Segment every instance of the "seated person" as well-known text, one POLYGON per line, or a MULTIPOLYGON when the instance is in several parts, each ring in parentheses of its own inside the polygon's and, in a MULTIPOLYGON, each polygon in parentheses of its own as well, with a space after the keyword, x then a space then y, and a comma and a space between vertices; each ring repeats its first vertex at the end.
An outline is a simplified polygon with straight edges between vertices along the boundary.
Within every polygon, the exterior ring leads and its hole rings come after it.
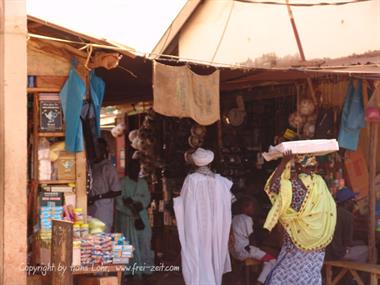
POLYGON ((329 246, 327 248, 326 255, 326 259, 331 260, 335 260, 339 259, 361 263, 366 263, 368 256, 368 247, 361 241, 353 241, 353 212, 355 204, 355 198, 357 193, 352 192, 352 190, 346 187, 344 187, 336 193, 335 199, 337 204, 337 221, 333 239, 329 246))
POLYGON ((270 272, 273 267, 275 262, 275 258, 269 254, 257 247, 252 245, 252 240, 254 240, 253 231, 253 222, 252 217, 254 213, 254 201, 248 198, 244 198, 246 199, 239 201, 241 204, 241 214, 234 216, 232 220, 232 230, 234 238, 234 244, 231 249, 231 253, 234 258, 238 260, 243 261, 249 258, 255 259, 263 262, 263 269, 259 276, 257 280, 259 284, 263 284, 267 276, 270 272))

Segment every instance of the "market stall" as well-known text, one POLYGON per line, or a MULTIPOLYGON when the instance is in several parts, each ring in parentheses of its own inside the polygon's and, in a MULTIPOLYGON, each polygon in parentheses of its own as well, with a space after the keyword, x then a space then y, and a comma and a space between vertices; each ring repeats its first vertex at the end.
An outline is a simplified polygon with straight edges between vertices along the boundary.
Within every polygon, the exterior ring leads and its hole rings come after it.
MULTIPOLYGON (((215 169, 233 180, 236 190, 243 190, 254 183, 257 192, 261 189, 266 178, 275 167, 275 163, 264 163, 260 153, 268 149, 270 145, 276 144, 281 137, 288 139, 297 136, 301 138, 338 138, 340 126, 341 114, 350 80, 354 79, 355 84, 362 78, 369 78, 363 81, 363 98, 365 103, 371 93, 374 73, 360 73, 354 78, 342 69, 338 72, 317 71, 277 70, 250 70, 240 71, 221 68, 220 81, 220 122, 206 126, 206 140, 191 139, 200 145, 210 147, 216 151, 218 158, 215 169), (310 88, 307 83, 305 73, 312 78, 318 103, 314 104, 310 98, 310 88)), ((169 192, 178 193, 185 175, 190 169, 182 155, 191 148, 189 141, 192 134, 191 128, 197 124, 193 119, 179 119, 183 114, 168 116, 157 115, 155 137, 159 147, 155 149, 157 156, 164 161, 164 184, 168 186, 169 192)), ((361 214, 366 215, 366 199, 368 191, 368 139, 367 130, 365 127, 361 132, 357 151, 343 151, 320 160, 321 171, 333 194, 344 185, 350 185, 355 191, 363 193, 359 202, 361 214)), ((138 109, 141 114, 137 116, 127 116, 127 132, 137 129, 150 122, 148 109, 140 106, 138 109)), ((163 202, 162 191, 158 190, 157 198, 149 209, 163 219, 166 204, 170 205, 170 201, 163 202)), ((198 65, 183 64, 199 75, 208 75, 214 72, 215 68, 198 65)), ((358 220, 357 235, 367 240, 367 220, 365 216, 358 220)), ((158 167, 154 179, 153 188, 161 188, 162 168, 158 167)), ((131 146, 131 141, 126 139, 127 154, 126 165, 136 149, 131 146)), ((173 67, 181 66, 181 62, 161 61, 173 67)), ((103 74, 106 80, 111 81, 111 74, 103 74)), ((158 219, 160 226, 164 223, 158 219)), ((129 112, 137 112, 131 108, 129 112)))
MULTIPOLYGON (((120 62, 121 68, 109 70, 102 68, 96 69, 96 74, 102 78, 107 86, 103 106, 113 106, 124 115, 124 122, 121 116, 116 123, 123 123, 126 129, 114 135, 117 141, 115 152, 120 176, 133 158, 140 160, 143 173, 149 183, 152 198, 148 212, 154 234, 153 243, 157 262, 162 260, 178 264, 180 251, 175 219, 172 209, 172 199, 179 195, 184 178, 191 169, 189 154, 200 146, 213 149, 216 154, 214 169, 234 182, 233 192, 237 195, 254 195, 262 207, 257 219, 263 219, 270 205, 262 191, 264 182, 276 166, 275 162, 265 163, 261 154, 271 146, 284 140, 318 138, 339 138, 342 115, 350 84, 356 90, 361 83, 363 108, 374 90, 373 81, 377 72, 359 72, 350 77, 351 70, 291 69, 240 69, 218 68, 172 60, 160 60, 160 64, 139 57, 131 62, 124 58, 120 62), (312 97, 307 78, 311 78, 313 90, 317 103, 312 97), (175 90, 172 83, 177 77, 180 90, 175 90), (164 69, 164 73, 157 72, 157 66, 164 69), (171 74, 169 80, 165 78, 165 74, 171 74)), ((371 255, 370 260, 374 263, 375 239, 375 200, 376 146, 377 130, 373 126, 369 136, 364 121, 357 127, 360 137, 354 148, 327 156, 320 159, 320 170, 332 194, 345 185, 360 193, 360 209, 361 219, 357 220, 356 232, 358 236, 370 237, 369 242, 371 255), (369 196, 369 214, 366 209, 369 196)), ((81 207, 84 217, 86 212, 86 172, 84 153, 79 153, 75 158, 62 156, 59 160, 75 162, 75 173, 65 173, 67 179, 40 179, 37 172, 33 172, 34 190, 40 184, 49 189, 59 184, 61 189, 76 188, 76 209, 81 207)), ((37 67, 30 75, 38 76, 31 81, 37 82, 37 86, 30 86, 29 93, 59 93, 66 78, 39 78, 37 67)), ((38 128, 33 128, 34 147, 41 143, 41 160, 47 160, 43 153, 54 136, 65 138, 57 116, 48 135, 39 135, 38 128)), ((61 204, 43 214, 54 217, 61 214, 61 204)), ((84 54, 79 65, 86 75, 85 65, 88 54, 84 54)), ((53 70, 53 74, 65 77, 70 66, 66 58, 66 68, 63 74, 53 70)), ((51 101, 49 108, 57 108, 56 101, 49 97, 51 101)), ((86 226, 79 226, 81 232, 86 230, 86 226)), ((57 68, 51 61, 47 66, 57 68)), ((46 44, 43 40, 43 48, 36 48, 46 50, 46 44)), ((80 215, 81 210, 77 209, 74 214, 80 215)), ((34 163, 39 159, 36 153, 34 163)), ((78 224, 73 229, 78 232, 78 224)), ((37 106, 40 99, 35 99, 37 106)))
MULTIPOLYGON (((73 284, 73 275, 95 274, 118 272, 119 280, 115 284, 121 283, 121 271, 133 256, 133 247, 122 233, 107 233, 104 222, 87 216, 87 192, 91 186, 89 173, 96 151, 96 145, 93 144, 99 134, 96 129, 100 130, 100 110, 103 95, 100 87, 105 85, 91 70, 101 66, 106 69, 115 68, 122 54, 132 56, 131 51, 126 48, 117 48, 108 43, 29 17, 29 33, 32 35, 28 42, 28 136, 29 140, 28 149, 28 264, 47 266, 57 264, 48 274, 51 278, 52 284, 73 284), (58 35, 65 38, 64 44, 51 38, 58 35), (88 45, 87 53, 77 49, 78 45, 88 45), (89 128, 89 111, 91 115, 93 127, 89 128), (121 53, 114 53, 115 48, 121 53), (60 269, 61 260, 64 267, 60 269), (97 45, 95 49, 91 44, 97 45), (58 249, 64 244, 64 248, 58 249)), ((33 276, 37 274, 46 275, 39 271, 32 271, 33 276)), ((80 282, 86 282, 82 277, 80 282)))

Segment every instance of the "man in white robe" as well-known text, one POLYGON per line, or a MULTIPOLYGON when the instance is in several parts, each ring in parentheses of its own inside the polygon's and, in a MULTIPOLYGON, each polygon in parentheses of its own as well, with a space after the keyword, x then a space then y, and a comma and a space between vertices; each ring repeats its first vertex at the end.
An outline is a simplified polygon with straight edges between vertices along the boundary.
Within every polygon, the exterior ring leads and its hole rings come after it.
POLYGON ((202 149, 198 148, 191 156, 194 163, 198 168, 195 172, 187 176, 183 185, 180 196, 174 199, 174 207, 181 246, 182 268, 183 275, 186 285, 222 285, 222 277, 224 273, 231 271, 231 266, 228 248, 228 242, 231 224, 231 201, 233 197, 230 191, 232 182, 218 174, 213 173, 207 166, 213 161, 214 155, 212 151, 202 149))

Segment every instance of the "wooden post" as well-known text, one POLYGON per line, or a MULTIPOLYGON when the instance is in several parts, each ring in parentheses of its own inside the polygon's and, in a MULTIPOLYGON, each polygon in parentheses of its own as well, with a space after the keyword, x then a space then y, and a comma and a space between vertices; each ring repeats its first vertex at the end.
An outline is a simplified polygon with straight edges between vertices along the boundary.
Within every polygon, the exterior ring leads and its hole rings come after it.
POLYGON ((370 278, 370 285, 377 285, 378 283, 378 278, 377 274, 373 273, 371 273, 370 278))
POLYGON ((333 281, 333 277, 332 266, 330 265, 325 265, 326 271, 326 285, 332 285, 333 281))
POLYGON ((369 126, 370 130, 369 147, 369 159, 371 160, 369 166, 369 192, 368 196, 369 210, 369 222, 368 235, 369 255, 368 259, 370 263, 374 264, 377 262, 376 239, 376 195, 375 188, 376 166, 377 149, 378 141, 378 128, 377 123, 370 123, 369 126))
POLYGON ((217 151, 219 162, 222 156, 223 141, 222 124, 222 120, 219 120, 217 123, 217 137, 218 149, 218 153, 217 151))
POLYGON ((27 260, 27 206, 26 202, 27 174, 27 103, 26 88, 27 84, 26 47, 26 0, 0 0, 0 285, 26 285, 26 275, 25 268, 27 260))
POLYGON ((73 223, 66 221, 53 220, 52 229, 52 239, 51 260, 53 268, 52 277, 52 285, 73 285, 73 277, 71 268, 72 262, 73 244, 73 223))
POLYGON ((76 207, 78 208, 82 208, 83 210, 85 224, 87 221, 87 187, 86 189, 87 178, 86 157, 85 152, 79 152, 81 153, 76 153, 76 207))
MULTIPOLYGON (((289 0, 285 0, 287 7, 289 17, 292 27, 293 31, 297 44, 297 45, 299 51, 300 57, 303 62, 306 62, 306 57, 305 57, 302 45, 298 32, 296 24, 294 18, 291 8, 291 7, 289 4, 289 0)), ((311 81, 310 77, 307 77, 307 81, 311 94, 312 99, 315 105, 318 103, 316 98, 314 88, 312 84, 312 79, 311 81)))

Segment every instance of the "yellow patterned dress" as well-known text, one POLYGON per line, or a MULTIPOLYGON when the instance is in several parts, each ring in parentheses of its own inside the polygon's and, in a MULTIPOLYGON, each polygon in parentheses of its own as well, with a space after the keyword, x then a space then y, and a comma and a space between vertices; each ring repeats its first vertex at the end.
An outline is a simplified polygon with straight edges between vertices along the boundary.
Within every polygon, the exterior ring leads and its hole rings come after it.
POLYGON ((268 215, 264 227, 271 230, 279 221, 286 232, 283 245, 275 266, 265 282, 266 285, 317 285, 322 284, 321 271, 324 259, 325 251, 326 246, 330 243, 334 232, 336 221, 336 205, 324 181, 321 176, 314 174, 309 175, 301 174, 295 179, 290 179, 289 165, 280 178, 276 179, 271 185, 272 176, 268 181, 265 190, 269 197, 272 203, 272 208, 268 215))

